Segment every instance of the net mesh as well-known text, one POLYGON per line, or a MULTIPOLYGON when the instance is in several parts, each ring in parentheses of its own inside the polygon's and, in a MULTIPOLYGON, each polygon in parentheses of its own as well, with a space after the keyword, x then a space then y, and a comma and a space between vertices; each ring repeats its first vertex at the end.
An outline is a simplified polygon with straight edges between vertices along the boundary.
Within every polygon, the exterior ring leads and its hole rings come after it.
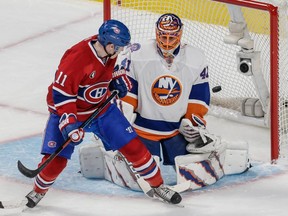
MULTIPOLYGON (((216 93, 211 93, 211 114, 219 113, 220 108, 230 115, 241 121, 248 119, 248 123, 269 127, 269 116, 267 113, 266 118, 258 119, 249 117, 241 119, 241 108, 242 100, 246 98, 259 98, 255 86, 251 77, 240 74, 237 70, 237 61, 236 54, 239 50, 239 46, 224 43, 223 38, 229 34, 228 26, 230 19, 230 15, 228 10, 226 4, 220 2, 207 0, 184 0, 180 1, 172 0, 124 0, 120 1, 112 0, 111 13, 111 18, 120 20, 126 24, 131 32, 132 38, 132 42, 140 42, 151 38, 155 38, 155 23, 161 14, 166 13, 174 13, 179 16, 184 24, 182 43, 187 43, 204 50, 209 63, 210 87, 221 86, 222 90, 216 93)), ((280 156, 287 157, 288 153, 288 62, 287 54, 288 52, 288 46, 287 5, 285 0, 272 0, 265 1, 278 7, 279 29, 278 37, 279 41, 278 51, 279 55, 278 63, 279 71, 277 71, 279 79, 278 89, 279 113, 278 119, 279 125, 278 129, 280 156)), ((241 8, 251 37, 254 41, 254 51, 260 51, 261 59, 261 70, 267 87, 270 93, 270 79, 271 75, 270 66, 270 15, 267 11, 246 7, 241 8)))

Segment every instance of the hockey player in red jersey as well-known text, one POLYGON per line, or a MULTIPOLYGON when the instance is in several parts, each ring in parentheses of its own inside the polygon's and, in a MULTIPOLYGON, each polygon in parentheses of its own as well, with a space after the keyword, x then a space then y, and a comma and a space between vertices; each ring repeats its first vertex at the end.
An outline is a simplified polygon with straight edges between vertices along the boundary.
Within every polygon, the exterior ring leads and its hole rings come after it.
POLYGON ((125 73, 123 74, 113 73, 113 69, 119 52, 130 43, 130 33, 127 27, 122 23, 116 20, 108 20, 103 23, 99 29, 98 35, 93 36, 82 41, 68 49, 63 56, 57 69, 53 83, 49 86, 48 90, 47 101, 50 114, 45 131, 41 153, 44 155, 39 165, 45 162, 50 155, 70 137, 72 142, 66 147, 36 176, 33 190, 25 196, 28 200, 27 206, 31 208, 35 207, 45 194, 65 167, 73 152, 76 145, 80 144, 83 139, 85 132, 91 132, 97 135, 102 141, 106 150, 119 150, 133 166, 150 185, 153 188, 154 196, 164 201, 175 204, 181 202, 181 196, 163 185, 163 180, 161 176, 159 168, 148 150, 138 137, 136 133, 116 105, 110 104, 95 118, 89 126, 83 129, 78 127, 85 121, 107 98, 112 90, 118 90, 118 97, 123 98, 131 87, 125 73))

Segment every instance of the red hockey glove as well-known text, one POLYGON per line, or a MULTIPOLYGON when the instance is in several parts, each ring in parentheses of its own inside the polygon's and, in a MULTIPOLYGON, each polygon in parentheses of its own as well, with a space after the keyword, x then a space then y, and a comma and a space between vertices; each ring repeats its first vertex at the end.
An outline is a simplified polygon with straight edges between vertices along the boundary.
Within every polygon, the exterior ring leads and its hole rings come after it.
POLYGON ((84 135, 84 131, 82 128, 78 128, 79 124, 79 122, 77 122, 77 120, 76 116, 72 113, 69 114, 65 113, 61 116, 61 117, 59 121, 59 128, 61 132, 63 137, 65 140, 68 139, 69 136, 74 145, 78 145, 79 144, 83 141, 84 135))

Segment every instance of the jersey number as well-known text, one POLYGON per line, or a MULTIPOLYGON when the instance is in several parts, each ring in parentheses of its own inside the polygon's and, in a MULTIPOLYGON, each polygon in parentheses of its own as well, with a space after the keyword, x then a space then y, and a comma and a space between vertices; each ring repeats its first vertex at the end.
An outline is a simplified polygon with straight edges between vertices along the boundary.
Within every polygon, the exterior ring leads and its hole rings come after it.
POLYGON ((130 70, 130 68, 131 60, 130 60, 127 58, 126 58, 122 60, 121 65, 122 67, 120 68, 124 67, 125 70, 129 72, 130 70))
POLYGON ((58 84, 59 84, 64 87, 65 82, 67 78, 67 75, 64 75, 63 77, 63 72, 61 71, 58 77, 55 82, 58 84))
POLYGON ((200 74, 201 78, 204 79, 209 77, 208 74, 208 67, 205 67, 201 73, 200 74))

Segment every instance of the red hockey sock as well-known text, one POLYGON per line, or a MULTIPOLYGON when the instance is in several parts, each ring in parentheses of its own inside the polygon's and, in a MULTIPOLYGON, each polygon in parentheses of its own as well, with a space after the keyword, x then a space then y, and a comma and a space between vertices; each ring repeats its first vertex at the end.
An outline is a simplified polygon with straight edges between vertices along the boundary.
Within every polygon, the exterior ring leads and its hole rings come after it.
POLYGON ((134 168, 151 186, 152 187, 157 187, 164 183, 161 175, 160 170, 156 162, 150 153, 145 146, 140 140, 138 137, 137 137, 124 146, 120 149, 119 150, 126 158, 129 162, 131 162, 134 168))
MULTIPOLYGON (((46 193, 51 185, 52 185, 58 176, 66 166, 67 164, 67 159, 62 157, 57 156, 37 175, 34 181, 34 188, 35 192, 40 193, 46 193)), ((42 159, 41 163, 38 165, 40 165, 45 162, 50 155, 45 155, 42 159)))

